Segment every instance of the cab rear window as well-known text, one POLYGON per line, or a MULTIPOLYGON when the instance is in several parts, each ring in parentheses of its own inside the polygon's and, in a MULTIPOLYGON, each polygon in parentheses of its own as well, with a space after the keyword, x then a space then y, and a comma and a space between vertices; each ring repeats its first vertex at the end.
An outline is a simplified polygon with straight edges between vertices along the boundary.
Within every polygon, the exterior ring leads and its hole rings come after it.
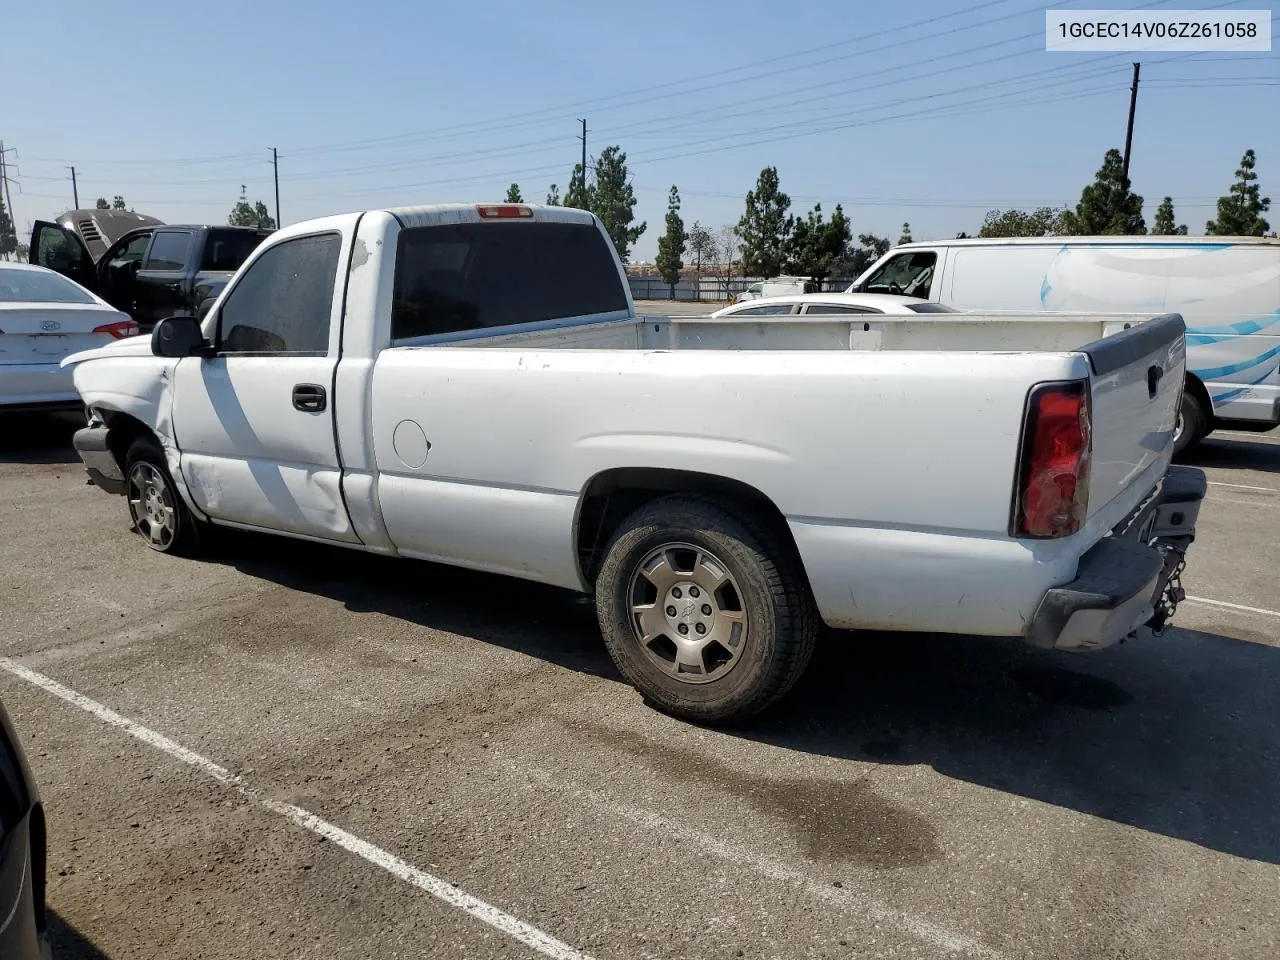
POLYGON ((394 280, 392 334, 393 340, 624 311, 629 307, 626 294, 608 239, 592 224, 537 222, 487 222, 406 228, 399 236, 394 280))

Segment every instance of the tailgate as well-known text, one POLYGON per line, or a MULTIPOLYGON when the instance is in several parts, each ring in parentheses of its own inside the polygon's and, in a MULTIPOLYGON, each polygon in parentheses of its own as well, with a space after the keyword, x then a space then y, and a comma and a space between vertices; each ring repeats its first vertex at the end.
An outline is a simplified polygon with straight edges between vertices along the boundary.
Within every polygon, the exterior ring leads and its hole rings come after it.
POLYGON ((1172 456, 1173 439, 1185 374, 1185 325, 1180 314, 1167 314, 1081 347, 1091 365, 1092 450, 1088 513, 1090 518, 1123 496, 1127 508, 1137 505, 1150 490, 1133 487, 1135 480, 1159 460, 1167 465, 1172 456))

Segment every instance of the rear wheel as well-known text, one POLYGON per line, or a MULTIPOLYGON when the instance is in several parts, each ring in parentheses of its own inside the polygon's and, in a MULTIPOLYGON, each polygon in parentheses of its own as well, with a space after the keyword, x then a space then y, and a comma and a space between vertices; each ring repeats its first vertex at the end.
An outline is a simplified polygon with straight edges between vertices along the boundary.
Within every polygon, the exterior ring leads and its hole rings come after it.
POLYGON ((159 444, 151 438, 141 437, 131 443, 126 456, 126 496, 134 529, 152 549, 165 553, 188 554, 197 551, 200 545, 202 524, 193 517, 176 489, 159 444))
POLYGON ((1184 390, 1174 435, 1174 454, 1179 455, 1191 449, 1207 436, 1210 426, 1208 414, 1196 394, 1189 390, 1184 390))
POLYGON ((732 722, 754 715, 784 695, 801 675, 811 658, 818 627, 818 618, 801 565, 790 542, 713 500, 675 496, 662 498, 640 508, 624 522, 607 549, 596 585, 597 612, 605 642, 618 668, 652 705, 670 714, 697 722, 732 722))

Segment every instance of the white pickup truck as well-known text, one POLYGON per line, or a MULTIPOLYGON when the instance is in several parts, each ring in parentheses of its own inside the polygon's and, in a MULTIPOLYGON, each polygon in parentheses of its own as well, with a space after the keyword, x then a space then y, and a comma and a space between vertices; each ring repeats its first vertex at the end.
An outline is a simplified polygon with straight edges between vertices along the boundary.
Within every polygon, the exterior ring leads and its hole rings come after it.
POLYGON ((74 439, 93 481, 126 497, 138 533, 157 551, 192 550, 207 524, 265 531, 379 553, 465 566, 594 593, 601 630, 617 666, 654 706, 701 723, 743 718, 782 696, 806 668, 821 622, 837 628, 1009 636, 1041 648, 1091 650, 1165 623, 1180 595, 1178 579, 1205 487, 1201 471, 1169 467, 1186 352, 1181 317, 923 315, 722 320, 637 317, 620 262, 597 218, 573 209, 501 204, 375 210, 300 223, 274 233, 241 267, 204 320, 173 316, 142 336, 67 358, 91 421, 74 439))

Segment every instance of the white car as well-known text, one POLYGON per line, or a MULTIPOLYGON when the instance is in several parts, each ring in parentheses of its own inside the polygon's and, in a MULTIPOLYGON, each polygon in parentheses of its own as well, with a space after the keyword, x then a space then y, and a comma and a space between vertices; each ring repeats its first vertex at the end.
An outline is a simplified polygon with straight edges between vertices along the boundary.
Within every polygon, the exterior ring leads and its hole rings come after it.
POLYGON ((43 267, 20 263, 0 262, 0 411, 80 409, 82 404, 73 383, 72 371, 60 366, 66 356, 138 334, 138 325, 131 318, 70 279, 43 267))
POLYGON ((914 297, 885 294, 858 294, 842 292, 798 294, 754 299, 724 308, 711 314, 712 318, 743 318, 759 316, 804 315, 854 315, 869 314, 906 315, 962 312, 951 307, 914 297))
POLYGON ((780 276, 768 280, 758 281, 752 284, 735 298, 735 302, 740 303, 767 297, 785 295, 802 294, 807 292, 812 281, 806 277, 780 276))
MULTIPOLYGON (((456 204, 361 212, 293 224, 268 237, 243 264, 203 321, 175 315, 153 333, 67 358, 91 419, 72 441, 96 484, 124 497, 143 541, 160 552, 193 550, 210 524, 269 532, 393 556, 441 562, 593 593, 605 642, 623 675, 664 711, 699 721, 742 719, 782 696, 806 667, 821 623, 834 627, 1018 637, 1035 647, 1090 651, 1166 621, 1180 597, 1176 579, 1206 485, 1203 471, 1169 466, 1185 356, 1181 317, 828 316, 805 320, 637 317, 622 266, 600 220, 585 210, 518 204, 456 204)), ((482 604, 502 604, 504 583, 495 577, 482 604)))

